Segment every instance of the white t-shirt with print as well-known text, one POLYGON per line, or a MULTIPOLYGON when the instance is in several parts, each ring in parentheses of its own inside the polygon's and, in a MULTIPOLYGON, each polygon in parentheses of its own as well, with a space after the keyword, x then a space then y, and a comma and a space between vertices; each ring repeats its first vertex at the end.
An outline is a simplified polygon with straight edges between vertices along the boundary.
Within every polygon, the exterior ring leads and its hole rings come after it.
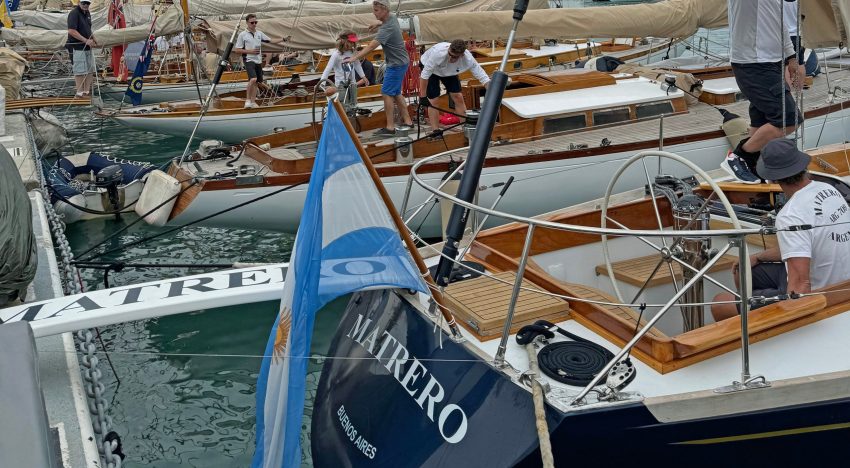
POLYGON ((850 278, 850 208, 840 193, 834 188, 826 183, 813 181, 795 193, 779 212, 775 225, 780 229, 777 234, 782 260, 799 257, 810 258, 810 279, 812 289, 817 289, 846 280, 850 278), (792 225, 831 226, 791 232, 781 231, 792 225))
POLYGON ((235 47, 241 49, 256 49, 260 52, 256 54, 245 54, 245 60, 259 64, 263 64, 262 55, 262 41, 270 41, 270 38, 260 31, 256 31, 252 33, 248 31, 242 31, 238 37, 235 47))

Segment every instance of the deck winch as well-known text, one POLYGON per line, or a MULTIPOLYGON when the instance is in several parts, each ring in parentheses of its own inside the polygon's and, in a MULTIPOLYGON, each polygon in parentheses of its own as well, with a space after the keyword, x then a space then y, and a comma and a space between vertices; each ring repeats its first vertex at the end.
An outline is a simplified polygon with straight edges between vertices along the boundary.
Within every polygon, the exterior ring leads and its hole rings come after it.
POLYGON ((463 126, 463 131, 467 141, 471 142, 474 137, 478 121, 479 116, 479 112, 475 110, 468 110, 466 113, 466 121, 463 126))

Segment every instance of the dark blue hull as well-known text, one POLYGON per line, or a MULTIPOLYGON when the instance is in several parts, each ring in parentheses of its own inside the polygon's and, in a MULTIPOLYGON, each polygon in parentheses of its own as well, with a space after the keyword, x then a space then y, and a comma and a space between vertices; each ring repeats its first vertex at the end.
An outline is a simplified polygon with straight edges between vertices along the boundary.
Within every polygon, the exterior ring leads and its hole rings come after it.
MULTIPOLYGON (((435 331, 433 324, 393 290, 356 293, 341 321, 322 371, 312 417, 312 457, 316 467, 378 466, 383 467, 429 466, 466 467, 541 466, 530 393, 493 368, 490 363, 435 331)), ((557 466, 611 466, 622 463, 651 463, 655 466, 737 466, 747 462, 772 463, 776 466, 810 466, 847 459, 850 450, 850 397, 838 400, 680 422, 660 423, 641 402, 566 413, 547 406, 547 417, 557 466)))

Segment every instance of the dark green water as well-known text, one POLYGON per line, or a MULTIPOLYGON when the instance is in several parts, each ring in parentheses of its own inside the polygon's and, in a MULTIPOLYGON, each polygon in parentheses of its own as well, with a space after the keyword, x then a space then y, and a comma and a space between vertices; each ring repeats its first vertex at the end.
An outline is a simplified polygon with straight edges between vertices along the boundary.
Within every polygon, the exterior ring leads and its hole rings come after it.
MULTIPOLYGON (((255 410, 255 385, 266 341, 277 311, 278 303, 268 302, 207 310, 102 328, 100 332, 115 372, 106 363, 103 369, 108 398, 112 399, 111 415, 127 456, 125 467, 237 467, 249 465, 254 449, 255 410)), ((125 262, 176 263, 281 262, 288 260, 294 239, 292 235, 258 230, 192 227, 96 260, 120 260, 125 262)), ((183 151, 185 139, 135 131, 92 117, 88 109, 68 109, 54 112, 67 127, 75 152, 99 151, 119 157, 161 163, 183 151)), ((83 252, 136 218, 128 215, 122 222, 106 219, 73 224, 67 227, 67 234, 75 253, 83 252)), ((204 268, 155 268, 141 270, 129 268, 109 275, 110 286, 115 286, 200 273, 204 268)), ((312 354, 324 354, 347 299, 342 298, 322 310, 316 322, 312 354)), ((111 249, 165 230, 139 223, 97 251, 111 249)), ((82 270, 83 279, 88 289, 104 288, 103 272, 99 270, 82 270)), ((317 382, 320 365, 314 360, 309 367, 308 385, 317 382)), ((309 451, 306 432, 303 447, 309 451)))

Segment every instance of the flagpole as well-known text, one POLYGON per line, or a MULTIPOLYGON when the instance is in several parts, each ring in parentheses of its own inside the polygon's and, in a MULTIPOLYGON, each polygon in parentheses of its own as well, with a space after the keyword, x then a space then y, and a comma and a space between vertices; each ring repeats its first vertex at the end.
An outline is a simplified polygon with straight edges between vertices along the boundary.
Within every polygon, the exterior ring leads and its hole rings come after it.
POLYGON ((405 225, 388 194, 369 157, 366 153, 341 104, 338 100, 333 100, 332 103, 357 149, 360 156, 392 218, 403 240, 431 291, 432 295, 448 325, 455 340, 461 338, 455 318, 446 305, 441 292, 437 287, 424 261, 412 239, 406 225, 405 225))

